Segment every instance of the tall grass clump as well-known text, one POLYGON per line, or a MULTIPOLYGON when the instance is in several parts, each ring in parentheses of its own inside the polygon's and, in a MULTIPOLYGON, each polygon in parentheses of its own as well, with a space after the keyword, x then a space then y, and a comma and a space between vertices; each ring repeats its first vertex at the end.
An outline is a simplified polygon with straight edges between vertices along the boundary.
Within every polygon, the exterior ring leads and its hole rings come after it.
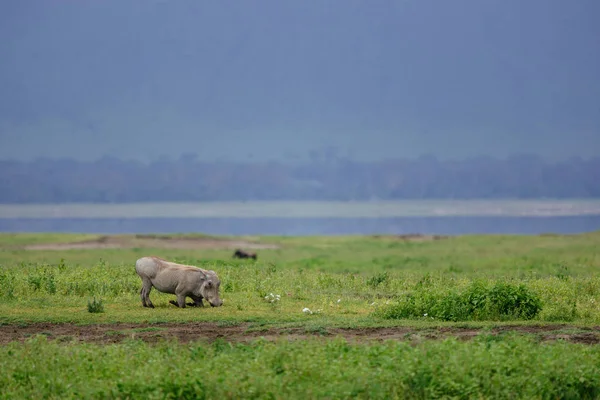
POLYGON ((367 279, 367 285, 371 286, 371 287, 375 288, 382 284, 383 284, 389 280, 389 275, 387 271, 385 272, 379 273, 367 279))
POLYGON ((104 311, 104 306, 101 298, 97 300, 94 296, 93 300, 88 300, 87 307, 89 313, 103 313, 104 311))
POLYGON ((504 282, 497 282, 492 285, 481 282, 474 282, 462 291, 448 289, 434 288, 418 285, 415 291, 404 296, 395 302, 381 307, 375 311, 373 315, 386 319, 411 319, 427 317, 444 321, 495 320, 529 320, 535 318, 542 309, 542 303, 539 296, 522 284, 517 285, 504 282))

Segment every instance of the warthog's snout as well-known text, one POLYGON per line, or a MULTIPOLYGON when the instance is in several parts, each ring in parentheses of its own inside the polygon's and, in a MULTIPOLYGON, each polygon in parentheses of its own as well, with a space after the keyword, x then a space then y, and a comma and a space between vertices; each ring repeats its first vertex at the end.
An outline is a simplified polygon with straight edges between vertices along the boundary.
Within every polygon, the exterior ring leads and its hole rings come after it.
POLYGON ((218 307, 222 306, 223 303, 222 300, 220 300, 213 302, 209 302, 209 304, 213 307, 218 307))

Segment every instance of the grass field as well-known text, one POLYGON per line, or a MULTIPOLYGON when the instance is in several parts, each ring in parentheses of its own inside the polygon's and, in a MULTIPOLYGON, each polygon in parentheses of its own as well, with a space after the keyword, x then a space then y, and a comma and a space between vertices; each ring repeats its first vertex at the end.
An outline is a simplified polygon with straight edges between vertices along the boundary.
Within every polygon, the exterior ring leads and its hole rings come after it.
POLYGON ((600 232, 577 235, 434 237, 430 236, 330 237, 258 237, 214 238, 202 235, 125 236, 0 234, 0 398, 473 398, 600 398, 600 232), (135 259, 148 254, 216 270, 220 278, 223 307, 178 309, 168 303, 174 296, 151 291, 155 309, 143 309, 139 296, 141 282, 134 269, 135 259), (258 261, 232 260, 231 255, 237 246, 257 250, 258 261))

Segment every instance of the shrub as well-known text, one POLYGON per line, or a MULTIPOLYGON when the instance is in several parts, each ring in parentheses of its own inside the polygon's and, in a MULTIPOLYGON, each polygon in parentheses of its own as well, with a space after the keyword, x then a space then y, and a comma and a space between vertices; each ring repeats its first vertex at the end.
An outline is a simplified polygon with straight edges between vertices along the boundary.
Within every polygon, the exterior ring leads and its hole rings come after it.
POLYGON ((380 308, 374 312, 376 316, 387 319, 433 318, 445 321, 490 320, 520 319, 527 320, 535 318, 541 310, 541 301, 539 297, 522 284, 516 285, 500 282, 489 287, 479 282, 473 282, 464 292, 450 291, 443 292, 430 290, 422 287, 411 294, 402 298, 396 303, 380 308))
POLYGON ((523 319, 527 320, 535 318, 541 310, 541 301, 538 296, 533 293, 523 284, 515 285, 500 282, 490 289, 487 296, 489 311, 491 315, 497 315, 498 318, 511 317, 515 319, 523 319))

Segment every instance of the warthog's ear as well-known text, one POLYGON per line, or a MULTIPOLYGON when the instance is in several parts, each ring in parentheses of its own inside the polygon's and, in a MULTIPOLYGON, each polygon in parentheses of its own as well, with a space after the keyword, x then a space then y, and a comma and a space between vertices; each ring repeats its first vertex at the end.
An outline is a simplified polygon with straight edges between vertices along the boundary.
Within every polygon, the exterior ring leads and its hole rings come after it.
POLYGON ((207 274, 202 271, 198 270, 197 272, 201 275, 202 279, 203 280, 207 280, 208 278, 207 274))

